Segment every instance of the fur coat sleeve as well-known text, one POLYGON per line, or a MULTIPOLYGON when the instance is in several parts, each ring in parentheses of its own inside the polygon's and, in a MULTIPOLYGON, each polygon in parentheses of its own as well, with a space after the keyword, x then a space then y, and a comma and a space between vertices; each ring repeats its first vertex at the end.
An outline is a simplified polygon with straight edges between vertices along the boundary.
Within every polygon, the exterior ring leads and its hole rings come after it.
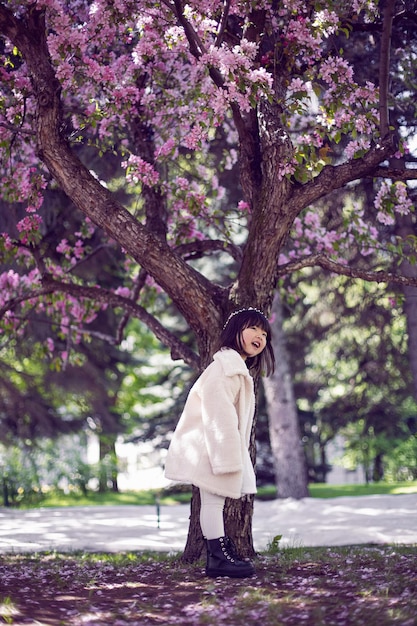
POLYGON ((255 406, 253 382, 244 361, 236 351, 225 348, 214 355, 214 360, 202 374, 191 389, 168 451, 165 468, 166 477, 175 481, 190 483, 222 496, 239 498, 243 493, 256 493, 256 479, 248 451, 255 406))

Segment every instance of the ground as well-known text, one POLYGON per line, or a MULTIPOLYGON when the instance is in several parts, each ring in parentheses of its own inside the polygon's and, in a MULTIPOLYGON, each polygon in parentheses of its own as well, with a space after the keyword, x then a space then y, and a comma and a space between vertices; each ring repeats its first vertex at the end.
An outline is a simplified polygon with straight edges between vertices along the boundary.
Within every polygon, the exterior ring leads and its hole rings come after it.
POLYGON ((0 557, 0 623, 35 626, 148 626, 161 624, 231 626, 246 625, 277 626, 281 625, 298 626, 381 626, 388 625, 415 626, 417 622, 417 546, 383 546, 369 545, 338 548, 309 548, 276 549, 256 558, 257 574, 249 579, 207 578, 204 573, 204 563, 185 564, 176 556, 136 553, 123 554, 55 553, 4 555, 0 557))

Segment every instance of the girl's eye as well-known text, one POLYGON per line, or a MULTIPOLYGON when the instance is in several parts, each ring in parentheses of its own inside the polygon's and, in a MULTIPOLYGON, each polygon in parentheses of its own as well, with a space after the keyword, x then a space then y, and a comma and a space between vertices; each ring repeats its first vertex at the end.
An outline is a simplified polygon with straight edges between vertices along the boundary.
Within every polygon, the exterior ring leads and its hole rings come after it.
MULTIPOLYGON (((255 325, 251 326, 250 328, 256 331, 258 331, 258 327, 255 325)), ((262 335, 266 338, 267 338, 267 333, 266 331, 262 331, 262 335)))

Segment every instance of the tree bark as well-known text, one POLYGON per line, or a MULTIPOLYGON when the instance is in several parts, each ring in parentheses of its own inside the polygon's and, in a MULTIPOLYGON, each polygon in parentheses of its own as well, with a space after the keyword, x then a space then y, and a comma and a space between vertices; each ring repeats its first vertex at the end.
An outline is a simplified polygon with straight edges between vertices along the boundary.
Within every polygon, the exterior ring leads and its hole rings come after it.
POLYGON ((204 538, 202 533, 199 519, 200 511, 200 493, 198 487, 192 486, 192 496, 190 512, 190 521, 186 543, 182 557, 182 561, 187 562, 193 562, 199 559, 202 553, 204 546, 204 538))
POLYGON ((298 499, 309 496, 306 462, 302 445, 296 404, 293 390, 292 381, 284 335, 282 305, 278 291, 273 302, 272 313, 274 317, 273 326, 273 345, 277 363, 274 375, 264 380, 264 386, 268 409, 270 441, 274 459, 276 478, 277 493, 279 498, 293 497, 298 499))
POLYGON ((111 491, 118 492, 117 474, 117 457, 115 445, 116 441, 116 435, 107 433, 99 435, 99 459, 100 463, 99 474, 99 492, 104 493, 108 491, 110 486, 111 491))
MULTIPOLYGON (((404 294, 404 311, 407 323, 408 343, 408 355, 413 383, 413 395, 417 402, 417 287, 409 285, 403 285, 402 289, 404 294)), ((396 232, 400 237, 405 238, 409 236, 415 237, 415 226, 411 215, 405 216, 398 216, 396 232)), ((401 273, 406 276, 412 278, 417 278, 417 266, 412 264, 405 259, 401 265, 401 273)))
POLYGON ((232 538, 236 545, 238 553, 243 557, 247 557, 251 558, 255 556, 255 552, 253 544, 252 525, 254 495, 247 495, 238 500, 226 499, 225 512, 225 533, 232 538))

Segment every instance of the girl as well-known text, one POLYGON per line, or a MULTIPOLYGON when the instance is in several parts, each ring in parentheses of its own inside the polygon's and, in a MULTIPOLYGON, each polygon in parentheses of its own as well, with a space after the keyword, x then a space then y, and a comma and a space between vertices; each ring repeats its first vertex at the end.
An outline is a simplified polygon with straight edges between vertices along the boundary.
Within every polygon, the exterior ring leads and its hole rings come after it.
POLYGON ((219 349, 214 355, 213 360, 193 385, 169 447, 164 476, 175 481, 193 484, 199 488, 201 497, 200 523, 203 535, 207 541, 207 555, 206 576, 248 577, 255 572, 253 564, 238 557, 231 539, 225 536, 223 512, 226 497, 237 499, 243 495, 256 493, 256 479, 249 453, 249 443, 255 408, 255 400, 253 380, 249 372, 256 376, 262 373, 267 375, 273 372, 275 361, 271 341, 271 329, 267 319, 263 313, 253 308, 237 310, 230 315, 222 331, 219 349))

